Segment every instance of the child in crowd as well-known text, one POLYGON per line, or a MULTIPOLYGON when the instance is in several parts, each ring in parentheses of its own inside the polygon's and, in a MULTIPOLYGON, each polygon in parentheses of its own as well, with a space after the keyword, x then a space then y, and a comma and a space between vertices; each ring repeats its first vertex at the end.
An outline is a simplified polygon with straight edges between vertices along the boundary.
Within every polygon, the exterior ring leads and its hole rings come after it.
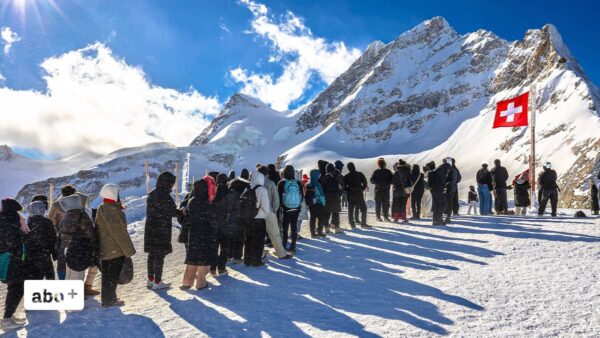
POLYGON ((470 215, 471 213, 472 208, 475 216, 476 214, 477 216, 477 203, 479 202, 477 192, 475 191, 475 187, 471 185, 469 188, 470 189, 468 193, 468 202, 469 206, 467 214, 470 215))

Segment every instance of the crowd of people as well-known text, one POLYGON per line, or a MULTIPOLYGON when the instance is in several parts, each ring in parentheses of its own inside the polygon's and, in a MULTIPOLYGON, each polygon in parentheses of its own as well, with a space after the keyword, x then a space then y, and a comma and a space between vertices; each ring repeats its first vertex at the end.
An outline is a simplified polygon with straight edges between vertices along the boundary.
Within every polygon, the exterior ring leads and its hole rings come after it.
MULTIPOLYGON (((319 161, 316 168, 304 174, 288 164, 279 172, 274 165, 257 164, 253 173, 244 168, 239 174, 212 172, 194 183, 180 205, 176 205, 171 192, 177 180, 173 173, 163 172, 157 178, 156 187, 148 193, 143 247, 147 257, 147 287, 153 291, 171 287, 162 278, 165 259, 173 250, 172 238, 175 218, 181 227, 176 241, 185 247, 185 267, 180 289, 207 289, 207 276, 227 274, 227 264, 244 264, 249 267, 261 267, 272 246, 272 254, 279 259, 289 259, 295 255, 303 221, 308 221, 310 238, 322 238, 332 234, 343 233, 340 216, 343 204, 347 204, 347 222, 352 230, 357 227, 368 228, 366 194, 369 190, 367 178, 353 163, 319 161)), ((84 281, 86 297, 100 295, 102 306, 108 307, 125 305, 116 295, 120 274, 126 260, 137 253, 127 230, 127 223, 117 184, 106 184, 99 193, 102 202, 97 209, 90 208, 89 198, 69 185, 62 188, 60 198, 50 204, 46 195, 34 196, 26 209, 27 219, 22 215, 23 207, 14 199, 8 198, 1 200, 0 219, 0 279, 8 286, 2 325, 3 330, 18 328, 26 324, 26 319, 14 315, 24 293, 24 280, 61 279, 84 281), (101 274, 101 291, 94 290, 93 283, 100 270, 101 274)), ((379 158, 369 181, 374 187, 375 213, 377 221, 409 223, 409 213, 417 220, 431 211, 433 226, 448 225, 459 211, 458 185, 462 178, 455 159, 448 157, 438 166, 432 161, 422 167, 400 159, 388 170, 385 158, 379 158), (431 207, 422 208, 427 190, 431 201, 431 207)), ((468 213, 492 214, 492 205, 498 215, 509 214, 507 191, 514 190, 515 214, 524 215, 531 204, 530 197, 531 187, 528 170, 516 176, 509 185, 509 173, 498 159, 490 170, 486 161, 475 176, 476 186, 470 186, 467 197, 468 213)), ((556 216, 559 191, 556 173, 548 161, 539 176, 539 215, 543 215, 549 201, 552 216, 556 216)), ((591 178, 592 213, 598 214, 598 189, 591 178)))

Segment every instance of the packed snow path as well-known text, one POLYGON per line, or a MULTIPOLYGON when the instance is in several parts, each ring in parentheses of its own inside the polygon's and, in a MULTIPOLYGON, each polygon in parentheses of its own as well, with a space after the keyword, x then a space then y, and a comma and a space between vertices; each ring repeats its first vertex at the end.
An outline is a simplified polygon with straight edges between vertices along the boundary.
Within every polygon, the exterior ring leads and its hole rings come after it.
MULTIPOLYGON (((164 280, 173 283, 173 289, 154 293, 145 288, 145 254, 141 251, 143 223, 133 223, 131 229, 139 253, 135 256, 136 276, 132 284, 118 288, 118 295, 128 303, 124 308, 102 309, 97 298, 87 300, 85 311, 68 313, 46 312, 29 312, 27 328, 4 336, 53 337, 179 337, 206 336, 221 337, 384 336, 388 337, 449 336, 487 337, 600 336, 600 219, 492 217, 476 217, 462 216, 448 227, 431 227, 425 220, 408 225, 378 224, 373 220, 374 229, 351 231, 321 240, 300 240, 297 256, 291 260, 268 259, 266 268, 248 268, 242 265, 230 265, 228 275, 210 279, 210 289, 187 292, 179 290, 184 252, 181 244, 174 245, 176 251, 167 258, 164 280)), ((0 291, 3 305, 6 289, 3 285, 0 291)))

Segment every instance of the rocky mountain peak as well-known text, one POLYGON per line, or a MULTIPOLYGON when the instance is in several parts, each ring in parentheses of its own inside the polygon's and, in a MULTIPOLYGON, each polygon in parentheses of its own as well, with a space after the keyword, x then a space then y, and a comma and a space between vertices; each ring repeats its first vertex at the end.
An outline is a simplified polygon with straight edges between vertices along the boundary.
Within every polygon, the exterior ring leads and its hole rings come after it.
POLYGON ((0 145, 0 161, 9 161, 13 160, 17 158, 23 157, 15 153, 14 152, 8 145, 0 145))

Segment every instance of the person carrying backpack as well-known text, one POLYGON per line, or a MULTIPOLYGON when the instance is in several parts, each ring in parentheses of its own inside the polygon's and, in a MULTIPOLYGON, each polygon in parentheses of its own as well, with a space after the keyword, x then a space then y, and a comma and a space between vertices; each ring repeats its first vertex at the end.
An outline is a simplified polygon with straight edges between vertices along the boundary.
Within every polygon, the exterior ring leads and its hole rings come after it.
POLYGON ((342 233, 340 226, 341 198, 343 191, 344 184, 343 181, 343 177, 339 171, 331 162, 326 167, 327 174, 323 180, 323 188, 326 201, 325 210, 330 216, 331 225, 326 225, 326 233, 329 228, 333 228, 334 233, 342 233))
POLYGON ((0 207, 0 280, 7 285, 7 294, 5 300, 4 315, 0 324, 0 328, 5 331, 10 330, 17 329, 27 324, 26 318, 15 316, 15 313, 24 295, 25 263, 26 258, 24 244, 24 237, 29 231, 28 227, 23 216, 19 213, 23 208, 16 200, 9 198, 1 200, 0 207))
POLYGON ((297 223, 303 200, 302 187, 302 183, 295 178, 295 171, 293 166, 287 165, 283 171, 283 179, 278 184, 278 190, 283 212, 283 217, 282 226, 283 230, 282 237, 282 242, 284 247, 293 254, 296 252, 297 232, 298 232, 297 223), (287 246, 288 242, 288 233, 291 226, 291 244, 288 250, 287 246))
POLYGON ((246 169, 244 169, 239 177, 236 178, 229 182, 229 189, 227 197, 227 222, 226 233, 232 236, 228 236, 228 244, 224 245, 225 250, 229 253, 229 258, 232 258, 232 263, 237 264, 243 263, 243 251, 245 239, 246 226, 241 220, 241 214, 240 199, 243 193, 251 188, 251 184, 249 180, 249 175, 246 169))
POLYGON ((32 199, 32 203, 27 208, 29 216, 27 222, 30 231, 25 238, 25 243, 27 259, 26 263, 27 279, 36 280, 54 280, 55 276, 53 262, 53 258, 57 258, 58 239, 56 231, 51 221, 45 217, 48 206, 46 197, 38 195, 32 199))
POLYGON ((304 191, 304 198, 309 209, 310 213, 310 226, 311 238, 326 237, 326 235, 323 231, 327 221, 326 216, 324 211, 326 203, 324 192, 320 182, 319 182, 321 175, 318 169, 310 170, 310 178, 307 184, 305 184, 304 191), (318 220, 318 226, 316 225, 318 220))
POLYGON ((240 200, 241 214, 242 221, 246 224, 247 228, 244 252, 244 263, 246 266, 257 267, 265 265, 262 258, 265 243, 266 229, 266 220, 272 213, 268 190, 264 186, 266 180, 265 175, 258 171, 254 171, 251 176, 251 182, 252 188, 243 193, 240 200))

